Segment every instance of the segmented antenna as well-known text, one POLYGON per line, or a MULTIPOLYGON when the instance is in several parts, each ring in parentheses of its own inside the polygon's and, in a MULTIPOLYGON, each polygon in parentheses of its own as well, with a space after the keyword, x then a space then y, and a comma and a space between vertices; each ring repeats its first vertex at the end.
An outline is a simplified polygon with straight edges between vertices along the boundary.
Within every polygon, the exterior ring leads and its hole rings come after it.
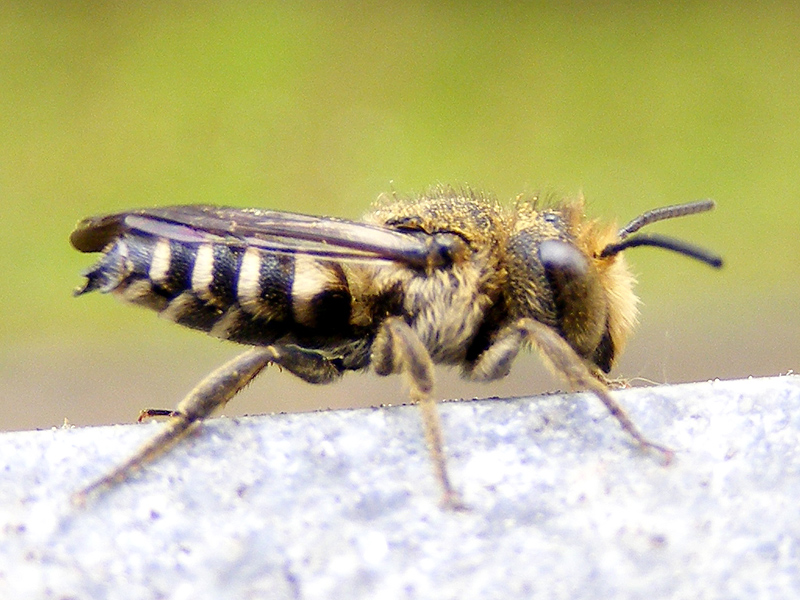
POLYGON ((657 208, 646 212, 631 221, 618 232, 618 237, 622 240, 649 224, 660 221, 673 218, 705 212, 711 210, 715 207, 715 203, 711 198, 678 205, 657 208))
POLYGON ((664 220, 708 211, 714 208, 715 204, 713 200, 702 200, 694 202, 655 209, 647 212, 634 219, 618 232, 619 242, 608 244, 599 254, 599 258, 607 258, 615 255, 629 248, 640 246, 651 246, 670 250, 705 263, 715 268, 720 268, 723 264, 723 259, 717 254, 684 241, 666 236, 655 234, 641 234, 632 237, 628 237, 648 224, 664 220))

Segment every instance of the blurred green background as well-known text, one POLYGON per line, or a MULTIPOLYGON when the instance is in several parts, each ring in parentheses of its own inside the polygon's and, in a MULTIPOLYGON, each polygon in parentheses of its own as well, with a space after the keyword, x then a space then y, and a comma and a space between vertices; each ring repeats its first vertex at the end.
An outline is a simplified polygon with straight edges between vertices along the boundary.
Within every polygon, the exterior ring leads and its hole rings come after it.
MULTIPOLYGON (((646 249, 629 252, 643 301, 641 325, 615 373, 641 383, 778 374, 798 368, 800 221, 800 10, 795 3, 576 3, 558 4, 433 3, 79 2, 4 2, 0 11, 0 429, 28 428, 132 421, 142 407, 169 408, 205 374, 240 349, 176 326, 97 294, 73 300, 70 293, 93 258, 73 251, 66 240, 75 223, 85 215, 141 206, 194 202, 267 207, 356 218, 384 191, 414 192, 434 183, 467 183, 509 199, 519 192, 541 190, 586 195, 591 214, 624 222, 648 208, 710 196, 718 202, 718 211, 653 227, 722 252, 728 263, 721 273, 670 253, 646 249)), ((225 410, 229 414, 404 401, 399 379, 352 375, 336 386, 313 387, 274 369, 225 410)), ((532 356, 521 360, 508 380, 489 386, 461 384, 455 373, 440 370, 440 398, 525 394, 559 387, 532 356)))

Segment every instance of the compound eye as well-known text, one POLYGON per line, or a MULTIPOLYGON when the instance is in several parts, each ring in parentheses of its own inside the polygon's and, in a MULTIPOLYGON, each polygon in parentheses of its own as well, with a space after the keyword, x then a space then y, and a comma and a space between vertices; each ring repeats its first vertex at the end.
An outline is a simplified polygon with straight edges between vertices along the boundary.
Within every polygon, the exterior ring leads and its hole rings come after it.
POLYGON ((561 333, 577 352, 581 356, 593 361, 598 367, 606 371, 610 368, 614 350, 602 339, 606 331, 607 317, 605 295, 599 282, 596 271, 588 258, 573 245, 567 242, 558 240, 545 240, 539 243, 539 256, 552 295, 556 318, 561 333))
POLYGON ((579 250, 569 243, 558 240, 544 240, 539 245, 539 258, 551 282, 561 287, 571 280, 580 279, 587 274, 589 267, 588 259, 581 254, 579 250))

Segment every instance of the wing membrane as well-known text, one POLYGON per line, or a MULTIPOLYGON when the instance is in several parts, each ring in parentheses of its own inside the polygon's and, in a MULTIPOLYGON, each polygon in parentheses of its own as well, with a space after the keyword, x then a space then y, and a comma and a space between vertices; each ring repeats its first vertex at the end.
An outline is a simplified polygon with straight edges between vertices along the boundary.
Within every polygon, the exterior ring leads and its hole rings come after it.
POLYGON ((431 249, 423 238, 412 234, 348 220, 328 217, 319 217, 290 212, 197 205, 144 209, 89 218, 79 224, 70 239, 75 248, 84 252, 101 251, 107 244, 126 232, 135 232, 165 237, 186 243, 223 243, 233 246, 251 246, 272 252, 297 253, 340 260, 385 260, 401 262, 416 266, 423 266, 428 262, 431 249))

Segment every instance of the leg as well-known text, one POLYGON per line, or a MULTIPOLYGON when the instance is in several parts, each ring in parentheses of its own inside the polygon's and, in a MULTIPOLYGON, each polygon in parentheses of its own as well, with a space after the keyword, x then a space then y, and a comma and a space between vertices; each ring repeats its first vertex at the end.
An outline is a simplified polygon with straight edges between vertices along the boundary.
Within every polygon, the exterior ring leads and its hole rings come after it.
POLYGON ((88 498, 126 480, 146 463, 152 460, 178 442, 196 423, 212 414, 216 409, 224 405, 260 373, 270 362, 284 367, 291 372, 312 383, 325 383, 340 375, 340 370, 320 354, 293 347, 289 348, 269 346, 250 349, 217 369, 200 382, 178 405, 174 411, 152 410, 142 411, 139 420, 151 416, 170 416, 169 420, 158 434, 144 444, 135 454, 112 471, 79 492, 72 498, 76 505, 84 505, 88 498))
POLYGON ((441 423, 435 402, 430 395, 433 385, 433 364, 428 352, 414 331, 401 318, 393 317, 385 321, 373 344, 372 355, 372 364, 379 375, 405 373, 408 377, 412 400, 418 402, 422 410, 423 423, 426 440, 437 477, 443 489, 443 504, 448 508, 456 510, 464 508, 458 494, 454 489, 448 476, 441 423))
MULTIPOLYGON (((342 370, 332 362, 316 351, 306 350, 296 346, 268 346, 263 349, 270 354, 268 361, 285 369, 308 383, 317 384, 329 383, 342 375, 342 370)), ((182 414, 180 405, 175 409, 145 409, 141 411, 138 418, 139 422, 152 417, 178 417, 182 414)), ((222 373, 234 362, 228 363, 207 377, 189 396, 196 394, 201 386, 217 374, 222 373)), ((212 411, 228 402, 238 390, 226 399, 220 399, 220 404, 213 407, 212 411)), ((188 396, 181 404, 188 402, 188 396)))
POLYGON ((567 380, 571 387, 590 391, 599 398, 625 431, 643 448, 654 450, 662 454, 667 464, 672 460, 673 451, 650 441, 642 434, 610 393, 607 386, 594 374, 586 364, 560 335, 551 328, 532 319, 521 319, 516 326, 525 339, 537 347, 553 369, 567 380))
POLYGON ((518 327, 513 326, 503 329, 486 349, 471 363, 464 368, 464 377, 473 381, 488 382, 508 376, 513 362, 521 349, 526 337, 525 331, 518 327))

